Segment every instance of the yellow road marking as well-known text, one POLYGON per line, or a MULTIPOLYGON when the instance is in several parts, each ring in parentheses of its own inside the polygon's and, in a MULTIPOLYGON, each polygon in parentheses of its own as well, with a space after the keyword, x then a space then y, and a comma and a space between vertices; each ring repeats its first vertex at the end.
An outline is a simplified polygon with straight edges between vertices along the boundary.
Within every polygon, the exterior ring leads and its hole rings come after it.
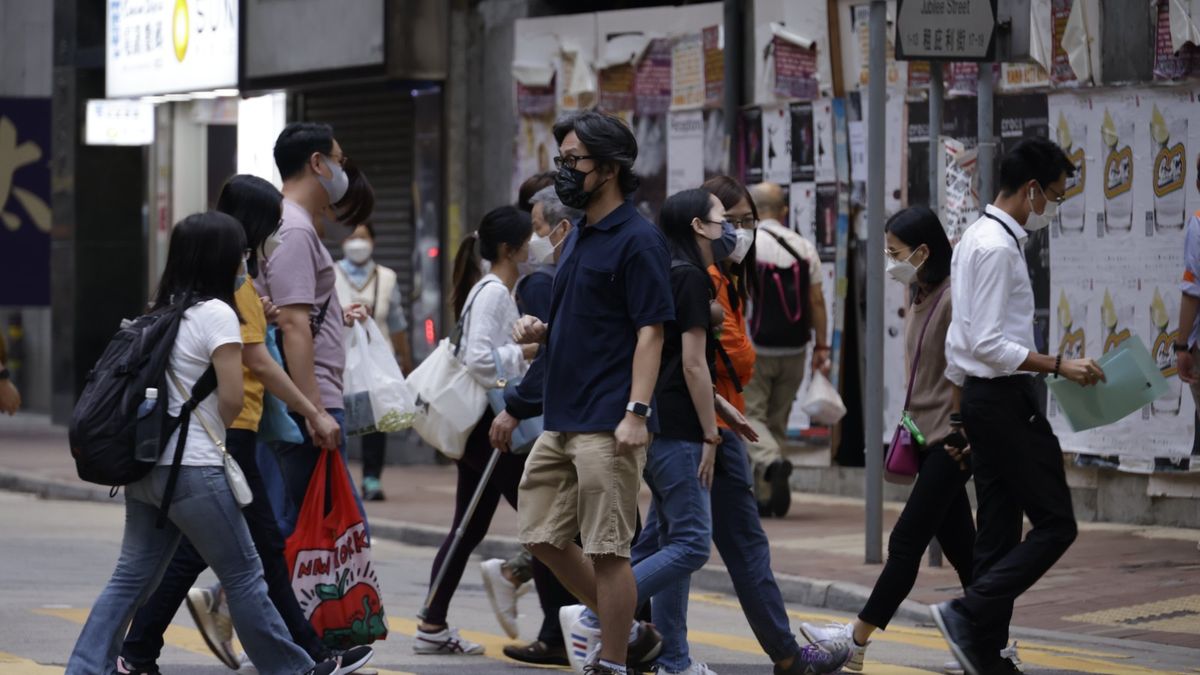
MULTIPOLYGON (((1020 657, 1022 661, 1029 664, 1051 668, 1109 675, 1183 675, 1176 671, 1157 670, 1126 663, 1113 663, 1106 659, 1128 659, 1124 655, 1061 647, 1021 641, 1020 657)), ((894 625, 886 631, 876 633, 872 640, 898 643, 946 652, 948 648, 942 636, 937 630, 894 625)), ((690 596, 692 600, 718 606, 739 609, 740 603, 724 595, 696 593, 690 596)), ((788 614, 795 619, 817 623, 844 622, 846 618, 828 614, 810 613, 788 610, 788 614)), ((872 663, 872 673, 875 667, 872 663)))
POLYGON ((39 664, 31 660, 10 653, 0 652, 0 675, 60 675, 64 674, 64 668, 39 664))
MULTIPOLYGON (((689 643, 706 645, 732 651, 756 655, 766 660, 760 645, 753 639, 716 633, 693 630, 689 629, 688 634, 689 643)), ((904 666, 886 665, 873 662, 869 662, 869 675, 929 675, 932 671, 904 666)))
MULTIPOLYGON (((164 634, 164 642, 169 645, 189 652, 209 656, 213 656, 211 651, 198 631, 193 628, 171 624, 164 634)), ((80 624, 85 623, 90 611, 88 608, 43 608, 32 610, 38 614, 55 617, 80 624)), ((48 675, 52 673, 62 673, 62 669, 45 671, 19 670, 9 671, 0 666, 0 675, 48 675)), ((414 675, 413 673, 377 669, 380 675, 414 675)), ((241 649, 235 640, 235 650, 240 653, 241 649)))

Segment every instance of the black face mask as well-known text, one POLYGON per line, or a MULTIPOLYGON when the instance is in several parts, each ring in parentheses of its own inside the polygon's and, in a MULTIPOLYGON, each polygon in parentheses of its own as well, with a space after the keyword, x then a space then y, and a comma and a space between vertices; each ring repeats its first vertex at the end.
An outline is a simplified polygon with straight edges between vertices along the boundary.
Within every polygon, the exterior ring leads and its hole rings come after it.
POLYGON ((583 188, 586 178, 591 172, 586 173, 578 170, 562 166, 555 175, 555 192, 562 203, 567 207, 580 210, 585 209, 595 191, 588 191, 583 188))

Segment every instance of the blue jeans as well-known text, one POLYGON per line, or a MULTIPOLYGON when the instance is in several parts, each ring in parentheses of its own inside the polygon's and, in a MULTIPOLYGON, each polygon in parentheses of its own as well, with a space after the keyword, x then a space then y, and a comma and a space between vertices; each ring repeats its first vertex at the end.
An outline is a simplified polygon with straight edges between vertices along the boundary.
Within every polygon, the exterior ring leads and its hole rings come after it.
POLYGON ((213 569, 226 590, 233 622, 247 654, 263 675, 294 675, 308 671, 314 664, 307 654, 292 642, 287 629, 268 596, 263 570, 244 518, 230 490, 222 467, 181 467, 169 513, 169 521, 162 529, 156 527, 162 497, 170 469, 166 466, 154 468, 145 478, 126 487, 126 521, 120 556, 109 583, 94 604, 65 669, 71 675, 107 675, 115 672, 116 659, 132 615, 156 588, 183 534, 187 537, 213 569))
POLYGON ((785 604, 771 569, 769 541, 761 525, 756 498, 753 492, 753 477, 745 448, 734 432, 721 429, 722 444, 718 447, 711 495, 712 505, 713 540, 729 573, 744 614, 760 645, 774 664, 798 653, 800 648, 791 630, 785 604))
POLYGON ((690 575, 706 563, 711 552, 712 524, 709 496, 697 477, 703 447, 701 443, 656 437, 648 450, 644 476, 653 496, 641 534, 630 553, 640 601, 651 599, 653 621, 664 637, 658 664, 668 671, 676 672, 686 670, 691 664, 687 640, 687 615, 690 575))
MULTIPOLYGON (((278 443, 272 444, 271 448, 277 462, 279 471, 282 477, 283 491, 282 500, 277 496, 270 497, 273 504, 282 503, 282 513, 277 512, 281 532, 285 539, 293 533, 317 460, 321 457, 321 449, 312 444, 304 418, 293 413, 289 413, 300 429, 304 440, 301 444, 278 443)), ((344 411, 340 409, 326 409, 343 430, 339 451, 344 465, 347 461, 344 411)), ((353 480, 349 480, 360 513, 369 534, 369 527, 364 507, 353 480)), ((272 489, 269 482, 267 488, 272 489)))

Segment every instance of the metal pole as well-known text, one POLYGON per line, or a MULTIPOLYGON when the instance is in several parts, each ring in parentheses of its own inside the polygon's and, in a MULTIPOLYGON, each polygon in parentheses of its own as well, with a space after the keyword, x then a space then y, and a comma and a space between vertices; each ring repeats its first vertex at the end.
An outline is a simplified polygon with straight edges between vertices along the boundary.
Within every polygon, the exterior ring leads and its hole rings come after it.
MULTIPOLYGON (((938 214, 942 177, 939 170, 939 161, 942 151, 940 141, 944 95, 943 71, 941 62, 933 60, 930 64, 929 123, 929 208, 938 214)), ((942 551, 938 541, 935 537, 928 547, 928 566, 933 567, 942 567, 942 551)))
POLYGON ((724 50, 723 54, 724 72, 724 89, 723 112, 728 154, 728 174, 733 175, 737 172, 739 156, 737 137, 738 122, 743 93, 744 71, 744 19, 740 0, 724 0, 724 50))
POLYGON ((995 145, 993 131, 994 80, 991 62, 979 63, 977 106, 978 110, 978 159, 979 193, 981 204, 991 203, 995 196, 993 176, 995 161, 995 145))
POLYGON ((868 234, 865 259, 867 308, 865 353, 866 359, 865 428, 866 496, 865 563, 882 563, 882 502, 883 430, 882 423, 883 397, 883 358, 884 232, 886 95, 886 0, 872 0, 870 16, 870 73, 868 105, 868 165, 867 198, 868 234))

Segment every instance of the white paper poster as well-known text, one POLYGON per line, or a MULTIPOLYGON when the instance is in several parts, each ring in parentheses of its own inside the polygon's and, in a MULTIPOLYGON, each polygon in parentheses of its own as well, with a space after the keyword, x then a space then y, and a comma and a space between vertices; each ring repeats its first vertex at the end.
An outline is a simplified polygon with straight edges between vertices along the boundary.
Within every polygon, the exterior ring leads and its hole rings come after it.
POLYGON ((790 123, 791 119, 789 107, 785 106, 764 107, 762 111, 763 129, 763 158, 764 180, 782 185, 791 184, 791 155, 790 151, 791 139, 790 123))
POLYGON ((832 103, 827 98, 813 102, 813 116, 814 136, 817 146, 815 152, 815 183, 832 183, 837 181, 834 148, 833 117, 832 103))
POLYGON ((1171 345, 1177 336, 1184 228, 1187 218, 1200 204, 1188 166, 1200 145, 1200 114, 1193 91, 1174 89, 1132 95, 1120 91, 1052 94, 1048 99, 1048 112, 1054 136, 1078 167, 1051 231, 1050 350, 1067 358, 1099 357, 1129 336, 1137 335, 1151 351, 1171 386, 1168 394, 1118 423, 1074 434, 1050 397, 1048 416, 1066 451, 1120 457, 1122 467, 1145 471, 1153 467, 1153 458, 1180 458, 1191 454, 1194 430, 1194 402, 1177 377, 1171 345))
POLYGON ((666 192, 668 196, 685 189, 697 188, 704 182, 705 154, 704 140, 705 134, 705 125, 702 110, 693 110, 670 112, 668 118, 667 157, 667 183, 666 192))
POLYGON ((789 193, 790 201, 790 222, 793 229, 810 241, 817 243, 816 226, 816 183, 802 182, 792 183, 789 193))

